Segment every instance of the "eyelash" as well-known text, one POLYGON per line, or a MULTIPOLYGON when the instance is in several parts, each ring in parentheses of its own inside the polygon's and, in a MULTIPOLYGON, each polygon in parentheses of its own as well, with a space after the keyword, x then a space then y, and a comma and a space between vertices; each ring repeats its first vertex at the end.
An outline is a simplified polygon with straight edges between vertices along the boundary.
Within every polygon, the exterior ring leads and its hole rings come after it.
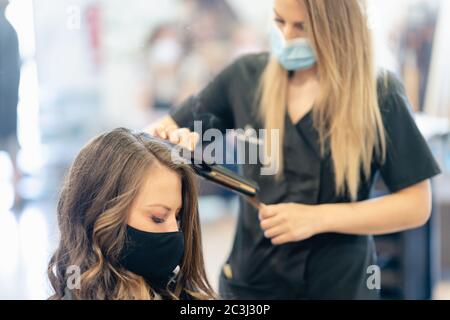
MULTIPOLYGON (((159 224, 165 223, 166 220, 153 216, 151 218, 154 223, 159 224)), ((179 223, 181 220, 181 216, 179 213, 176 218, 176 219, 179 223)))
MULTIPOLYGON (((283 25, 285 22, 283 20, 276 18, 275 21, 277 23, 283 25)), ((296 25, 296 28, 300 30, 300 31, 304 31, 304 29, 305 29, 303 25, 296 25)))
POLYGON ((151 218, 153 222, 157 224, 161 224, 165 222, 165 220, 157 217, 152 216, 154 217, 151 218))

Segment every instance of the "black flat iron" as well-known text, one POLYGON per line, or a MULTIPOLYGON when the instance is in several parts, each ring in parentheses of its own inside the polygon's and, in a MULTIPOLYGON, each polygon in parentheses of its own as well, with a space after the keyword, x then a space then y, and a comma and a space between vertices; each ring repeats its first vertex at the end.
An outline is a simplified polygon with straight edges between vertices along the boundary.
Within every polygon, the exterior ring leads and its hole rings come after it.
POLYGON ((257 209, 259 210, 261 206, 261 203, 258 198, 259 186, 252 180, 243 177, 228 169, 223 166, 215 164, 212 165, 204 163, 198 164, 192 163, 191 165, 197 174, 207 180, 222 186, 235 192, 243 197, 248 202, 257 209))
POLYGON ((259 188, 258 184, 254 181, 243 177, 219 164, 211 164, 207 163, 202 159, 197 158, 195 151, 191 151, 186 148, 171 143, 171 142, 155 137, 148 135, 153 139, 171 148, 171 149, 176 148, 181 159, 186 159, 197 175, 207 180, 233 191, 244 198, 247 202, 259 210, 263 204, 258 199, 259 188))

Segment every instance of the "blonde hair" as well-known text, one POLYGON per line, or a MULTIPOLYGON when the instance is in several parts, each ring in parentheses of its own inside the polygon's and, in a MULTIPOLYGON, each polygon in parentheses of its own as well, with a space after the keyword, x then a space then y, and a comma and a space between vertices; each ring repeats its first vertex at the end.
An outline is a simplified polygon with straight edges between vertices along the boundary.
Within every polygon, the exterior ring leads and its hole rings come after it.
MULTIPOLYGON (((322 155, 325 151, 325 142, 329 142, 332 156, 335 179, 336 194, 349 194, 352 200, 356 200, 362 171, 367 178, 370 174, 374 154, 380 155, 383 162, 386 151, 385 132, 379 107, 377 92, 377 83, 371 35, 368 26, 363 2, 358 0, 299 0, 306 10, 307 24, 310 39, 317 56, 320 90, 319 96, 314 105, 313 112, 314 125, 319 133, 322 155)), ((285 131, 285 121, 289 74, 273 56, 263 73, 259 89, 260 116, 267 130, 280 129, 280 141, 284 141, 285 131)), ((268 150, 278 152, 279 168, 277 180, 283 176, 283 143, 278 143, 278 150, 268 150)), ((266 147, 271 146, 270 133, 266 139, 266 147)))

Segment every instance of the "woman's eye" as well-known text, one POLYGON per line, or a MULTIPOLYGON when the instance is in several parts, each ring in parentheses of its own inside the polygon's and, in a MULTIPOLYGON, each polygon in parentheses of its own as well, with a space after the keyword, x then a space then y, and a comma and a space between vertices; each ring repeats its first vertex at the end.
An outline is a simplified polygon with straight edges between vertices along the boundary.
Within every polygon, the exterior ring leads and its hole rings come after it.
POLYGON ((155 222, 157 224, 161 224, 165 222, 165 220, 157 217, 156 216, 152 216, 151 218, 153 222, 155 222))
POLYGON ((296 24, 296 28, 300 30, 300 31, 304 31, 305 29, 305 27, 303 23, 299 24, 296 24))
POLYGON ((275 22, 278 24, 283 25, 284 23, 284 21, 280 19, 275 19, 275 22))

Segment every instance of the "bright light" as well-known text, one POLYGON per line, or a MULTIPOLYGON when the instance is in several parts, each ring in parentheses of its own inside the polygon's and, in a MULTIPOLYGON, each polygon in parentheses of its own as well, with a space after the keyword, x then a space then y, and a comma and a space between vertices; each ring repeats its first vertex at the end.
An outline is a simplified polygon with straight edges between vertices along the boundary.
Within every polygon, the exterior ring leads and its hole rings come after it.
POLYGON ((26 291, 32 299, 43 299, 47 298, 46 293, 46 271, 49 254, 49 239, 47 223, 43 215, 43 212, 38 209, 26 209, 23 214, 19 222, 20 238, 20 244, 24 269, 23 277, 24 275, 24 282, 26 286, 26 291))
POLYGON ((7 17, 13 26, 18 34, 20 53, 22 61, 21 78, 19 92, 18 119, 18 132, 19 142, 22 148, 19 158, 19 165, 22 171, 30 174, 39 172, 42 166, 42 153, 40 145, 39 114, 39 97, 38 74, 35 59, 35 33, 33 0, 12 0, 7 11, 7 17))

